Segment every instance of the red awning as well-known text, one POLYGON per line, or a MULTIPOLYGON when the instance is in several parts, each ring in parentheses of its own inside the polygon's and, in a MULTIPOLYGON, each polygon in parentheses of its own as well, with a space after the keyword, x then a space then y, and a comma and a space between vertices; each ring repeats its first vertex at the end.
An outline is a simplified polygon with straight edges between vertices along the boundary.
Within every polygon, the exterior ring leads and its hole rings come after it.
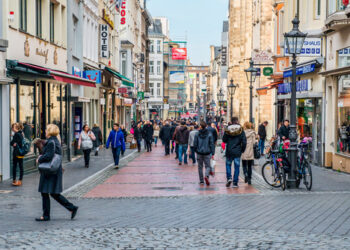
POLYGON ((35 65, 30 64, 26 63, 18 62, 18 65, 20 65, 33 69, 43 71, 46 73, 49 73, 52 78, 58 81, 79 85, 91 87, 96 87, 96 85, 94 81, 90 81, 90 80, 74 76, 65 72, 64 72, 53 70, 35 65))

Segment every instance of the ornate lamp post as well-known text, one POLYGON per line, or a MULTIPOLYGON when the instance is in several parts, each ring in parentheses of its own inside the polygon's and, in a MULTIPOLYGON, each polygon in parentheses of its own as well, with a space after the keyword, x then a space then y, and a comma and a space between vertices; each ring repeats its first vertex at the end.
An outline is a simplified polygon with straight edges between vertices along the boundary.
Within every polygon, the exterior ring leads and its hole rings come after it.
POLYGON ((294 28, 288 33, 284 34, 286 45, 287 53, 292 55, 293 59, 291 63, 292 65, 292 84, 291 89, 290 112, 290 130, 289 134, 290 144, 290 154, 291 172, 288 176, 288 180, 287 183, 289 188, 296 188, 296 179, 295 173, 297 161, 297 136, 298 138, 297 131, 297 127, 296 120, 297 122, 296 113, 296 70, 297 62, 296 58, 297 54, 300 54, 307 34, 303 33, 299 30, 299 24, 300 22, 297 15, 296 15, 292 22, 294 28))
POLYGON ((250 98, 249 115, 249 120, 252 124, 253 120, 253 104, 252 106, 253 98, 253 83, 255 82, 258 70, 259 69, 254 68, 254 62, 251 58, 250 63, 250 67, 247 69, 245 69, 245 73, 246 73, 247 80, 250 84, 249 89, 250 87, 250 98))
POLYGON ((233 116, 233 97, 235 93, 236 89, 238 86, 239 85, 235 85, 233 79, 230 80, 230 85, 226 86, 228 87, 228 91, 230 95, 231 99, 230 102, 231 100, 230 115, 232 119, 233 116))

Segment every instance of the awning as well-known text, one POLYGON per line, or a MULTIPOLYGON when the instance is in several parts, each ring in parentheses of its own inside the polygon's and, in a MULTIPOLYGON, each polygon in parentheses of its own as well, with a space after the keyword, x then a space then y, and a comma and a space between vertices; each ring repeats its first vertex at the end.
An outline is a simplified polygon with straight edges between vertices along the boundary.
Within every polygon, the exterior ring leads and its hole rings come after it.
POLYGON ((96 87, 95 82, 89 80, 74 76, 65 72, 54 70, 48 69, 50 68, 41 67, 36 65, 10 60, 9 61, 8 59, 7 66, 10 71, 12 70, 16 70, 23 71, 23 69, 28 69, 31 71, 25 71, 28 73, 33 74, 37 73, 41 76, 43 76, 54 79, 58 81, 79 85, 91 87, 96 87))
POLYGON ((348 67, 343 67, 335 69, 322 72, 318 73, 326 77, 331 76, 337 76, 346 75, 350 74, 350 66, 346 66, 348 67))
POLYGON ((260 95, 267 95, 267 91, 271 89, 275 88, 280 84, 284 82, 282 81, 275 81, 277 82, 273 82, 269 84, 268 84, 256 89, 256 90, 259 96, 260 95))
MULTIPOLYGON (((299 63, 297 64, 296 73, 297 75, 301 75, 315 72, 316 69, 321 67, 323 65, 324 59, 325 58, 321 57, 319 58, 305 62, 299 63)), ((292 77, 292 67, 285 68, 283 75, 284 78, 291 77, 292 77)))
POLYGON ((13 79, 5 77, 0 76, 0 85, 6 85, 13 82, 13 79))
POLYGON ((111 73, 117 78, 121 80, 123 85, 130 87, 134 87, 134 83, 129 79, 118 72, 110 68, 106 67, 105 66, 105 70, 106 70, 111 73))

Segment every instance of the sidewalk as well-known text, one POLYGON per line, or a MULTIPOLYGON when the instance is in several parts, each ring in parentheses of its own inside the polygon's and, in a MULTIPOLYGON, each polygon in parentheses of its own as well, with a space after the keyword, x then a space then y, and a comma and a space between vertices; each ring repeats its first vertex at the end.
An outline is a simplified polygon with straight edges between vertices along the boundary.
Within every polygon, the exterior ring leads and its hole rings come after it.
MULTIPOLYGON (((63 183, 64 191, 82 181, 101 170, 114 163, 112 155, 111 150, 101 149, 98 156, 91 154, 90 163, 90 167, 85 169, 83 156, 73 161, 62 165, 65 170, 63 176, 63 183)), ((38 172, 36 172, 24 176, 23 181, 23 185, 20 187, 15 187, 11 185, 12 180, 7 180, 0 183, 0 197, 2 198, 7 196, 26 197, 38 197, 39 193, 37 192, 40 175, 38 172)), ((130 154, 136 150, 126 149, 124 157, 128 156, 130 154)))

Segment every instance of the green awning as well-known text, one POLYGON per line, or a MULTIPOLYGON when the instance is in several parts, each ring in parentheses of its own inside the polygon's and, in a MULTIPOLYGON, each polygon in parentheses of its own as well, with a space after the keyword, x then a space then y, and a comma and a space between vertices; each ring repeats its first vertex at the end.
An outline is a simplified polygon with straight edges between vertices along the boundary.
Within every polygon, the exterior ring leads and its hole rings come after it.
POLYGON ((110 68, 106 67, 105 66, 105 70, 106 70, 111 73, 116 77, 121 80, 123 85, 130 87, 134 87, 134 83, 129 79, 118 72, 110 68))

